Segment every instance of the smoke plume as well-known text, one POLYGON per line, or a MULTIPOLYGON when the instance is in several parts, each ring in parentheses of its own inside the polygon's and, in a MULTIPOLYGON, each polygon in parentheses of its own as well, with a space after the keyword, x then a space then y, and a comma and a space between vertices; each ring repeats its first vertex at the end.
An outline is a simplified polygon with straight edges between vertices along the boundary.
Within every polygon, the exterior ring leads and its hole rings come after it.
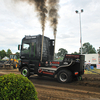
POLYGON ((59 0, 49 0, 48 3, 49 17, 50 25, 53 29, 54 39, 55 39, 54 46, 54 58, 55 56, 55 49, 56 37, 57 29, 58 19, 59 15, 58 14, 59 4, 59 0))
MULTIPOLYGON (((47 12, 49 16, 49 18, 48 18, 50 22, 50 26, 53 28, 54 38, 56 42, 56 35, 57 29, 58 19, 59 15, 58 17, 58 12, 59 4, 58 6, 59 0, 48 0, 48 11, 47 8, 46 4, 47 0, 15 0, 16 2, 19 1, 23 1, 24 2, 25 1, 29 3, 31 5, 33 5, 34 4, 36 12, 37 12, 37 16, 38 16, 41 23, 42 29, 42 40, 41 55, 41 62, 42 60, 42 55, 43 47, 44 35, 45 25, 47 16, 47 12)), ((54 48, 54 53, 55 51, 55 46, 54 48)))
POLYGON ((57 28, 58 21, 59 15, 58 14, 59 4, 59 0, 49 0, 48 3, 49 17, 50 25, 53 29, 54 33, 54 38, 56 36, 57 28))
POLYGON ((35 7, 35 9, 37 13, 37 15, 41 23, 42 29, 42 34, 44 34, 45 26, 46 19, 46 15, 48 11, 47 12, 46 1, 48 0, 15 0, 16 2, 19 1, 23 1, 24 2, 25 1, 29 3, 30 5, 34 5, 35 7))
MULTIPOLYGON (((48 0, 18 0, 20 1, 27 1, 30 5, 34 4, 36 12, 37 12, 37 16, 38 16, 41 23, 42 29, 42 39, 41 52, 41 63, 42 61, 42 57, 43 47, 44 35, 45 25, 46 19, 46 15, 48 11, 47 12, 46 1, 48 0)), ((17 0, 16 0, 16 1, 17 1, 17 0)))
MULTIPOLYGON (((42 27, 42 40, 41 53, 41 63, 42 61, 42 56, 43 48, 44 34, 45 27, 46 17, 47 10, 46 3, 47 0, 34 0, 34 4, 37 12, 38 12, 38 14, 42 27)), ((30 0, 30 1, 31 1, 32 0, 30 0)))
MULTIPOLYGON (((38 14, 39 20, 40 20, 42 27, 42 32, 44 32, 45 29, 46 15, 47 14, 47 7, 46 7, 46 2, 47 0, 34 0, 34 5, 35 5, 35 7, 38 14)), ((29 0, 32 1, 32 0, 29 0)), ((44 34, 44 33, 43 34, 44 34)))

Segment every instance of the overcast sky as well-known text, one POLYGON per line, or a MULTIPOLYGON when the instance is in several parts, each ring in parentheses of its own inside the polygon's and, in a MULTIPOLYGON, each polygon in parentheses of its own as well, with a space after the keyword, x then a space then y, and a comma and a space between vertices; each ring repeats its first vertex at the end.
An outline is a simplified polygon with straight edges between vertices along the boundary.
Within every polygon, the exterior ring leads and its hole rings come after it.
MULTIPOLYGON (((59 5, 60 5, 59 10, 59 15, 57 33, 56 47, 56 51, 57 53, 59 48, 63 48, 67 50, 69 52, 67 53, 79 52, 80 44, 80 31, 79 16, 80 15, 75 13, 75 10, 77 10, 80 12, 81 9, 85 10, 83 11, 85 12, 81 13, 81 18, 82 36, 82 42, 83 44, 87 42, 88 42, 95 47, 96 51, 100 46, 100 0, 60 0, 59 5)), ((10 48, 13 53, 18 52, 18 44, 21 44, 21 39, 26 35, 35 35, 42 34, 41 25, 39 21, 37 16, 37 12, 34 10, 34 6, 29 4, 25 2, 13 2, 13 0, 0 0, 0 51, 4 49, 6 51, 10 48)), ((48 20, 46 23, 45 32, 45 36, 47 36, 53 39, 53 33, 52 29, 49 25, 49 24, 48 20)))

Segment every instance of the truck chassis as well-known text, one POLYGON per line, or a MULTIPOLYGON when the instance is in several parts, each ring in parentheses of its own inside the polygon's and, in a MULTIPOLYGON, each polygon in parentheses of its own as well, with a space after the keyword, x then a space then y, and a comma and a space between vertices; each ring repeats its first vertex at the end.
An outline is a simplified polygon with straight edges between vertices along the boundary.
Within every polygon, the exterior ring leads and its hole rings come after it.
POLYGON ((38 74, 36 75, 41 76, 49 76, 55 78, 57 78, 58 81, 63 83, 67 83, 72 81, 73 79, 77 78, 77 79, 82 75, 84 74, 84 56, 82 55, 76 55, 66 54, 63 60, 64 61, 58 62, 60 61, 51 61, 41 62, 43 63, 39 62, 33 62, 33 64, 30 64, 28 60, 26 61, 22 60, 19 67, 19 71, 21 71, 21 74, 24 76, 29 78, 30 75, 38 74))

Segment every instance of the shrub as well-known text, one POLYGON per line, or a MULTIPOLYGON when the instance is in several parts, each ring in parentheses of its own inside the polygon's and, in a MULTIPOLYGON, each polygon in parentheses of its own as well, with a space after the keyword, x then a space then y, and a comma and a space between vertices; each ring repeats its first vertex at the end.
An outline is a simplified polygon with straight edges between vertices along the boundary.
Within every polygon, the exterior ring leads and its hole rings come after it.
POLYGON ((37 95, 37 93, 33 84, 29 79, 21 75, 12 74, 8 74, 6 75, 0 76, 0 100, 38 100, 37 95))

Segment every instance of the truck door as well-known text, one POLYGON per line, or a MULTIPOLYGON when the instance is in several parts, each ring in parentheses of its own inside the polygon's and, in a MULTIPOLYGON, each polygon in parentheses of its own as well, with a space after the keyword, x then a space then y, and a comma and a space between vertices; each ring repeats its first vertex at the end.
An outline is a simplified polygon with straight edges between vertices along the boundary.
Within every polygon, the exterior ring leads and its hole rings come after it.
POLYGON ((30 45, 30 54, 31 60, 34 59, 36 59, 36 42, 32 41, 30 45))
POLYGON ((31 47, 30 43, 31 45, 30 40, 26 40, 28 41, 23 41, 22 46, 21 56, 22 58, 29 59, 29 58, 31 54, 30 50, 31 52, 31 47))

